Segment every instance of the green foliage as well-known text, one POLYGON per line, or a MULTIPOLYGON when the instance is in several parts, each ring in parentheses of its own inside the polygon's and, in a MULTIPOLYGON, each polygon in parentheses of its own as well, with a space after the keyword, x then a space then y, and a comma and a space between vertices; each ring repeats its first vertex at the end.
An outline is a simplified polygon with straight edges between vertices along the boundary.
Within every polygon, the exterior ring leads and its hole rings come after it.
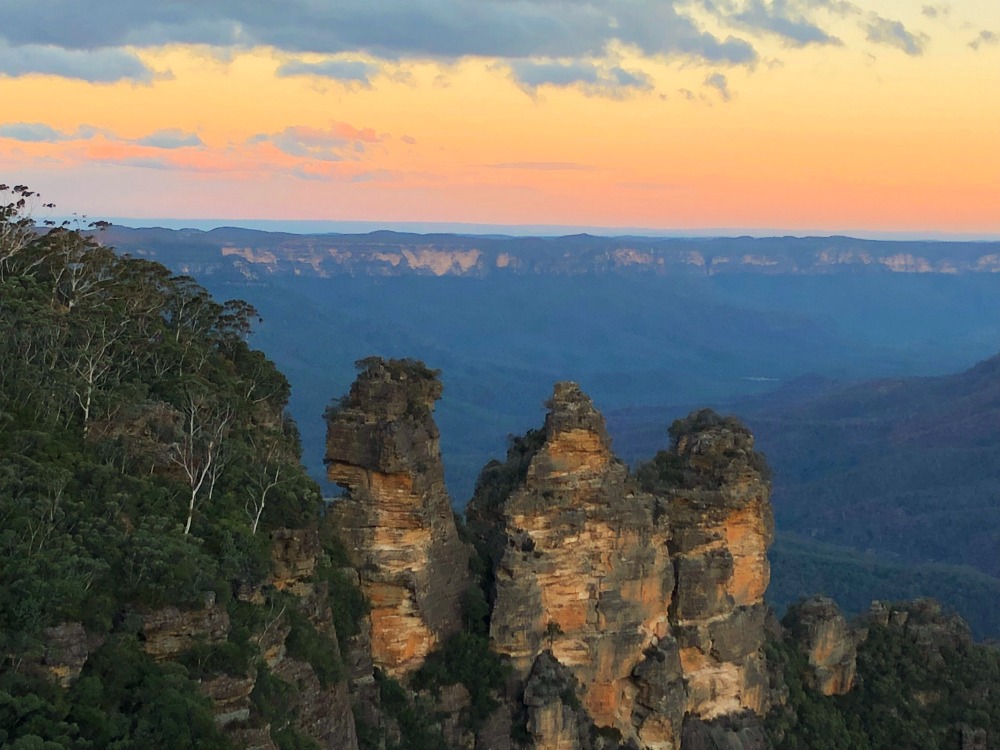
POLYGON ((355 727, 359 750, 379 750, 382 733, 377 726, 374 726, 367 721, 359 704, 356 702, 352 708, 355 722, 355 727))
POLYGON ((545 442, 545 432, 541 429, 531 429, 523 436, 509 435, 506 460, 502 463, 494 459, 485 465, 477 479, 473 498, 477 505, 485 509, 493 509, 501 506, 515 489, 524 482, 532 459, 545 442))
POLYGON ((70 690, 64 691, 40 679, 33 679, 13 670, 0 674, 0 743, 5 747, 120 748, 124 750, 144 750, 152 747, 224 749, 230 747, 215 728, 209 700, 202 696, 182 666, 175 664, 159 665, 141 651, 134 637, 113 635, 90 657, 80 677, 70 690))
POLYGON ((766 728, 777 750, 868 750, 869 746, 866 736, 848 721, 837 702, 806 687, 805 677, 808 666, 806 658, 795 649, 781 642, 768 642, 766 649, 766 656, 770 668, 779 672, 788 691, 788 706, 776 707, 766 719, 766 728))
POLYGON ((991 747, 1000 733, 1000 652, 990 647, 973 645, 960 621, 941 616, 938 609, 924 602, 908 605, 908 628, 869 622, 868 637, 858 649, 857 686, 845 696, 825 697, 806 687, 807 665, 804 655, 784 643, 769 643, 767 655, 770 664, 780 670, 789 692, 788 707, 776 709, 768 718, 767 727, 777 749, 854 748, 861 750, 888 750, 899 748, 962 748, 961 731, 983 731, 991 747))
POLYGON ((329 568, 325 573, 325 577, 330 595, 333 622, 342 651, 346 649, 349 639, 359 634, 362 621, 369 611, 369 606, 360 589, 349 574, 345 570, 329 568))
POLYGON ((411 701, 406 689, 395 680, 376 669, 375 675, 380 691, 380 699, 383 710, 387 716, 398 724, 400 739, 398 743, 389 741, 386 746, 388 750, 448 750, 439 727, 434 724, 431 713, 428 706, 411 701))
POLYGON ((303 613, 295 607, 288 607, 285 612, 291 628, 285 642, 288 655, 293 658, 310 663, 323 689, 344 678, 344 669, 335 652, 335 643, 331 638, 321 634, 303 613))
POLYGON ((350 639, 360 633, 361 623, 369 611, 369 606, 357 583, 356 575, 350 570, 353 566, 347 549, 328 522, 320 527, 320 539, 325 559, 318 567, 318 578, 326 584, 330 597, 331 612, 341 652, 345 653, 350 639))
POLYGON ((481 589, 474 586, 465 592, 463 599, 463 612, 464 628, 447 639, 442 646, 431 653, 413 677, 412 684, 415 689, 437 691, 443 686, 459 683, 465 686, 470 695, 469 726, 476 731, 499 704, 496 698, 510 674, 510 668, 490 647, 488 633, 488 620, 489 610, 481 589))
MULTIPOLYGON (((246 344, 256 310, 243 301, 215 302, 204 288, 156 263, 117 254, 69 224, 38 231, 28 214, 35 196, 23 186, 0 186, 0 592, 0 700, 5 746, 130 747, 223 747, 207 704, 190 678, 220 673, 248 674, 257 656, 252 606, 235 601, 231 592, 260 585, 270 572, 269 529, 314 521, 321 503, 318 489, 301 468, 299 433, 285 414, 289 383, 266 357, 246 344), (164 606, 201 607, 208 595, 229 608, 234 624, 226 643, 195 646, 178 663, 157 665, 138 648, 136 611, 164 606), (91 634, 105 636, 104 646, 92 653, 79 680, 66 692, 24 675, 46 650, 46 628, 65 622, 82 622, 91 634)), ((336 679, 336 666, 316 654, 315 629, 295 626, 290 650, 309 654, 322 680, 336 679)), ((306 746, 290 735, 284 747, 306 746)))
POLYGON ((219 304, 189 277, 175 276, 158 264, 113 253, 84 233, 62 226, 35 233, 27 213, 32 195, 25 187, 0 188, 0 471, 0 586, 18 594, 0 604, 0 626, 7 642, 28 641, 45 627, 66 620, 86 620, 90 627, 104 630, 124 603, 197 605, 207 590, 226 598, 229 586, 259 583, 268 570, 264 530, 314 517, 320 496, 298 463, 298 432, 282 414, 289 394, 288 383, 271 362, 245 344, 255 309, 238 299, 219 304))
POLYGON ((460 683, 469 691, 471 701, 470 714, 470 727, 477 730, 499 704, 495 697, 509 675, 509 668, 495 652, 491 650, 487 636, 461 631, 448 638, 440 649, 429 655, 425 663, 412 679, 415 689, 434 689, 444 685, 460 683))
POLYGON ((720 415, 710 409, 701 409, 673 422, 668 430, 671 440, 670 450, 657 452, 651 460, 638 464, 635 473, 641 487, 648 492, 665 493, 679 489, 717 489, 725 480, 724 470, 733 462, 743 463, 759 473, 765 481, 771 481, 771 472, 764 455, 753 449, 753 437, 749 429, 736 417, 720 415), (710 453, 715 460, 692 462, 687 454, 689 440, 697 440, 701 452, 710 453))
POLYGON ((271 738, 280 750, 319 750, 319 745, 296 729, 293 722, 295 714, 295 687, 275 676, 264 666, 260 666, 251 699, 257 714, 263 722, 271 725, 271 738))
POLYGON ((1000 609, 994 603, 1000 599, 1000 580, 967 566, 947 565, 936 563, 914 564, 826 544, 779 531, 769 553, 772 566, 771 582, 767 592, 768 601, 780 614, 792 602, 819 591, 832 598, 849 614, 858 614, 867 610, 873 599, 889 601, 931 597, 962 613, 977 638, 996 637, 1000 632, 1000 609))
POLYGON ((427 367, 422 361, 410 358, 394 359, 386 359, 376 356, 370 356, 355 361, 355 367, 360 374, 370 373, 383 368, 388 371, 393 379, 411 379, 427 381, 435 381, 441 376, 441 370, 427 367))

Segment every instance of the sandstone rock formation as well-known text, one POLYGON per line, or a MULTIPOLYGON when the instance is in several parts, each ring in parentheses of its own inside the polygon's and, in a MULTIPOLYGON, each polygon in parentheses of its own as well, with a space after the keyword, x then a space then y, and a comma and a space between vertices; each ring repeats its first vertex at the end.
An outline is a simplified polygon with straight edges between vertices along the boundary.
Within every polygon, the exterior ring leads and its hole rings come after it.
POLYGON ((104 636, 96 636, 87 632, 82 624, 77 622, 67 622, 44 630, 43 635, 45 649, 39 661, 37 671, 65 688, 71 686, 78 678, 91 653, 104 642, 104 636))
POLYGON ((174 606, 164 607, 144 614, 142 629, 143 649, 155 659, 159 661, 175 659, 182 653, 198 645, 219 643, 225 640, 230 628, 230 619, 225 607, 216 606, 214 593, 206 597, 204 607, 198 609, 184 610, 174 606))
MULTIPOLYGON (((616 728, 626 736, 634 735, 633 713, 644 719, 650 713, 637 702, 641 687, 632 672, 646 659, 646 651, 668 635, 667 612, 674 584, 667 544, 669 537, 667 526, 656 519, 654 498, 638 491, 625 466, 613 455, 602 417, 575 383, 558 383, 543 430, 535 435, 533 455, 511 456, 525 474, 504 499, 483 491, 474 498, 469 508, 470 526, 486 541, 495 557, 496 594, 491 619, 491 640, 496 651, 509 656, 517 672, 525 678, 545 648, 577 677, 582 705, 597 725, 616 728), (491 530, 487 524, 493 519, 500 522, 491 530)), ((551 708, 553 723, 561 709, 551 708)))
POLYGON ((460 542, 444 482, 437 429, 431 414, 442 387, 434 372, 414 361, 370 359, 358 363, 361 372, 340 407, 329 412, 326 460, 329 479, 348 489, 348 494, 330 509, 346 547, 355 554, 362 589, 370 605, 371 653, 375 665, 394 676, 412 673, 441 639, 459 628, 461 620, 460 599, 470 582, 468 570, 469 548, 460 542))
POLYGON ((763 652, 765 607, 763 595, 770 578, 766 551, 773 537, 773 518, 769 500, 770 484, 764 459, 754 451, 752 433, 737 421, 704 409, 671 426, 672 446, 638 471, 643 486, 663 499, 673 532, 671 550, 676 565, 676 590, 670 617, 672 631, 680 646, 680 658, 688 691, 687 713, 694 718, 709 720, 750 710, 759 716, 765 714, 770 704, 763 652))
POLYGON ((857 642, 855 634, 849 629, 846 619, 834 601, 826 597, 815 596, 791 606, 784 620, 788 628, 788 636, 797 648, 806 656, 809 666, 809 682, 811 687, 824 695, 843 695, 853 688, 856 671, 857 642))
MULTIPOLYGON (((767 711, 769 700, 763 653, 765 607, 762 596, 770 576, 765 552, 773 534, 767 473, 748 430, 738 423, 701 412, 676 426, 673 446, 640 472, 641 488, 611 450, 603 419, 575 383, 558 383, 543 428, 513 442, 506 463, 487 465, 468 510, 469 525, 492 560, 496 575, 490 635, 495 649, 508 656, 522 680, 537 680, 540 661, 555 660, 575 677, 579 701, 596 727, 616 731, 626 741, 643 748, 680 748, 684 718, 709 721, 767 711)), ((576 725, 566 718, 565 701, 531 705, 527 688, 523 694, 535 747, 585 747, 569 741, 576 725)), ((763 735, 743 722, 744 738, 763 735)))

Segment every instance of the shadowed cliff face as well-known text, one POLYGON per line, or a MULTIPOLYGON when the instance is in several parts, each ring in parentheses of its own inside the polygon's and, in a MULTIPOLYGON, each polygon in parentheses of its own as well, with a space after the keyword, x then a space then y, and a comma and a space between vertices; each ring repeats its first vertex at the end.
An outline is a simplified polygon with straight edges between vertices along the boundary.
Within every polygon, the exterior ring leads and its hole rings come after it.
POLYGON ((361 373, 339 408, 328 413, 327 463, 329 479, 349 490, 347 495, 332 506, 333 526, 337 527, 360 572, 361 587, 370 605, 372 661, 390 675, 406 674, 418 668, 441 638, 456 631, 461 623, 460 598, 469 584, 468 563, 470 550, 459 541, 450 502, 444 484, 438 432, 432 417, 433 404, 442 394, 436 373, 413 361, 371 359, 360 362, 361 373))
POLYGON ((770 706, 763 653, 765 605, 763 599, 770 575, 766 552, 773 538, 773 518, 769 500, 770 484, 762 457, 754 451, 752 433, 735 420, 703 410, 675 423, 671 428, 672 446, 639 471, 642 484, 662 497, 674 532, 671 545, 676 568, 677 585, 670 621, 680 646, 680 656, 688 691, 687 713, 702 719, 711 719, 748 709, 762 716, 770 706))

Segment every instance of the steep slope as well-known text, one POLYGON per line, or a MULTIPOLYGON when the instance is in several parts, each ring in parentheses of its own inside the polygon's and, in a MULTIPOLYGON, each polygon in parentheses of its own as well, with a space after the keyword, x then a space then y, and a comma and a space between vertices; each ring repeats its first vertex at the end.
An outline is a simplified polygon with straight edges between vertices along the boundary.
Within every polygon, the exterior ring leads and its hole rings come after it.
MULTIPOLYGON (((559 383, 550 402, 541 443, 532 455, 522 483, 505 498, 489 497, 485 484, 469 506, 470 527, 489 541, 494 556, 496 589, 491 619, 491 640, 496 651, 509 656, 518 674, 525 679, 543 650, 571 672, 580 684, 582 704, 596 724, 629 733, 634 723, 643 724, 640 685, 633 675, 648 649, 669 636, 667 614, 675 584, 668 548, 670 533, 666 520, 655 520, 656 501, 633 485, 625 466, 613 456, 603 420, 575 383, 559 383)), ((679 724, 680 716, 668 717, 665 741, 671 741, 670 717, 679 724)), ((640 728, 639 735, 649 735, 650 728, 640 728)), ((680 672, 674 678, 680 689, 680 672)))
POLYGON ((342 602, 332 593, 331 560, 316 538, 321 496, 301 465, 297 431, 284 413, 290 386, 268 359, 245 343, 254 310, 243 301, 217 302, 190 278, 174 276, 160 264, 115 255, 82 234, 62 228, 39 234, 20 213, 24 190, 0 186, 0 531, 0 744, 6 747, 136 747, 209 748, 310 746, 354 750, 357 740, 335 623, 342 602))
POLYGON ((677 570, 677 590, 671 621, 681 648, 681 660, 688 683, 688 711, 694 717, 711 719, 748 710, 763 716, 770 704, 763 654, 765 614, 764 595, 771 577, 766 551, 773 538, 773 520, 770 503, 770 474, 763 456, 755 451, 753 436, 747 428, 731 417, 724 418, 704 409, 674 422, 670 429, 671 447, 637 469, 637 476, 643 488, 664 498, 674 534, 671 550, 677 570))
POLYGON ((780 527, 814 539, 910 561, 969 565, 995 577, 1000 575, 1000 507, 996 502, 1000 460, 994 447, 1000 440, 1000 357, 993 357, 960 374, 940 377, 875 381, 840 389, 789 406, 763 404, 746 413, 776 470, 775 507, 780 527))

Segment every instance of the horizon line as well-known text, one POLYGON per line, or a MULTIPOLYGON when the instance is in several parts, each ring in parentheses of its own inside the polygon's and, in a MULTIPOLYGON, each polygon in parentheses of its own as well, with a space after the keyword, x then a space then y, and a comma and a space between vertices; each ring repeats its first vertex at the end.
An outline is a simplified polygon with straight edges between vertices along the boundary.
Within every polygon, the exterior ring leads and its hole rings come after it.
POLYGON ((424 221, 385 221, 306 219, 170 218, 111 217, 104 219, 114 225, 135 229, 149 229, 158 228, 174 230, 190 229, 202 231, 224 228, 232 228, 296 234, 365 234, 378 231, 424 234, 500 235, 515 237, 591 234, 605 237, 628 236, 675 238, 730 238, 744 236, 760 238, 793 237, 797 238, 838 236, 859 239, 891 241, 957 241, 990 242, 1000 241, 1000 232, 951 232, 936 230, 896 230, 750 227, 719 227, 663 228, 582 225, 570 224, 505 224, 470 222, 424 221))

